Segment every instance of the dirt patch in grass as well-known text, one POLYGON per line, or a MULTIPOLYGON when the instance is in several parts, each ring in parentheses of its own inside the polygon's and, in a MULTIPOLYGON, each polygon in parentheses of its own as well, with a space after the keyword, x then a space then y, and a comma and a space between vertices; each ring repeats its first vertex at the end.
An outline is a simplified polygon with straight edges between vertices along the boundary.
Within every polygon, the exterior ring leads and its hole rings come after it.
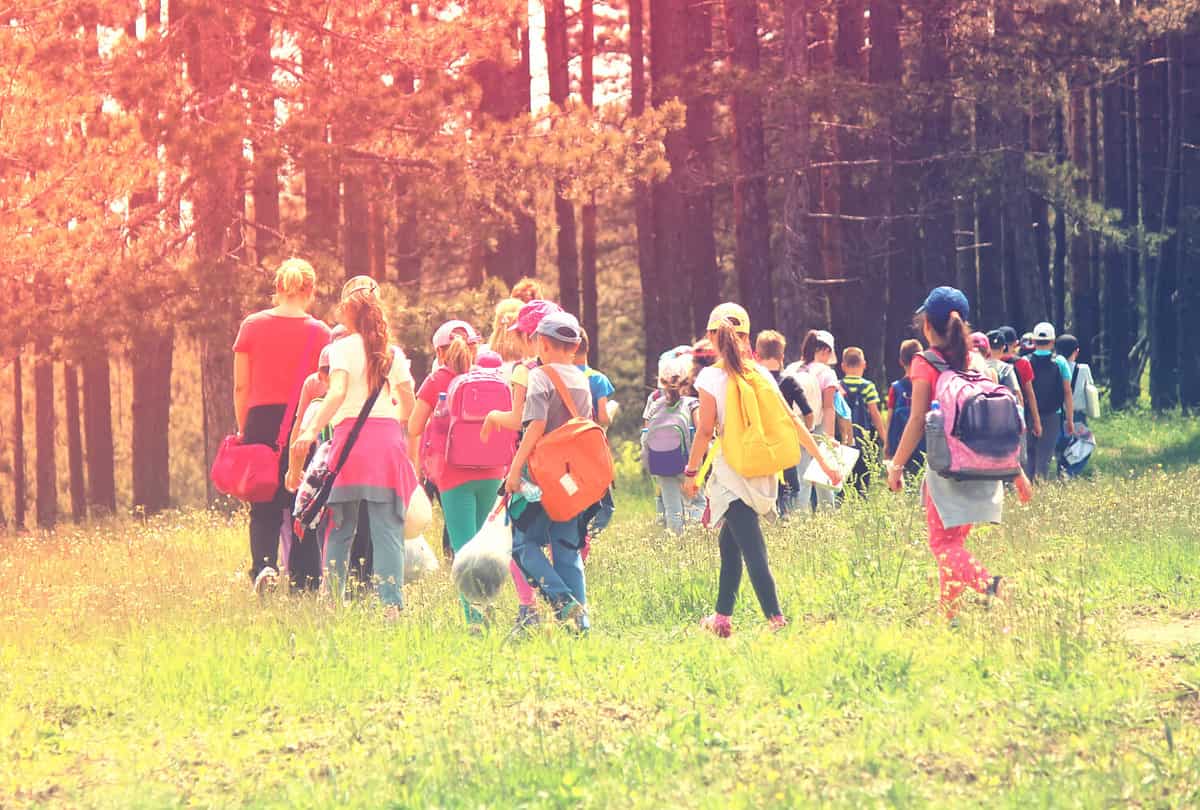
POLYGON ((1123 632, 1124 640, 1138 646, 1165 648, 1180 646, 1200 645, 1200 617, 1163 620, 1137 617, 1126 623, 1123 632))

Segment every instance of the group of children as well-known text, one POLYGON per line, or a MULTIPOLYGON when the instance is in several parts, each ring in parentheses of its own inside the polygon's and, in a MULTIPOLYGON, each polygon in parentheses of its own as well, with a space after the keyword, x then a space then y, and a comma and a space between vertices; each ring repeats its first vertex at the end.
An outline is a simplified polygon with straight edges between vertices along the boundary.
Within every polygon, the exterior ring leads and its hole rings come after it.
MULTIPOLYGON (((752 347, 749 316, 738 304, 723 304, 712 311, 704 340, 668 351, 660 358, 658 384, 644 408, 643 458, 658 487, 663 521, 675 533, 694 520, 719 529, 720 571, 715 609, 701 625, 721 637, 731 635, 733 608, 743 571, 747 572, 764 615, 772 629, 785 626, 760 524, 763 517, 834 504, 843 475, 827 448, 839 442, 859 449, 859 463, 845 478, 865 495, 881 460, 893 490, 924 467, 927 415, 960 408, 950 378, 992 381, 984 394, 1002 408, 1010 401, 1034 437, 1023 450, 1027 468, 964 476, 929 463, 922 490, 931 550, 938 562, 943 608, 951 616, 964 589, 998 597, 1004 582, 977 563, 964 545, 973 524, 999 521, 1006 479, 1027 495, 1026 479, 1045 474, 1047 435, 1074 435, 1089 406, 1090 370, 1077 362, 1078 342, 1041 323, 1025 359, 1011 329, 971 334, 968 302, 960 290, 935 288, 917 314, 915 327, 925 341, 907 340, 899 349, 905 376, 889 385, 886 403, 865 375, 868 361, 861 347, 848 347, 841 354, 842 377, 834 372, 836 341, 826 330, 805 334, 798 362, 785 366, 786 340, 777 331, 761 331, 752 347), (825 487, 808 482, 810 466, 826 477, 825 487)), ((513 523, 511 575, 518 595, 520 627, 540 621, 535 598, 539 592, 555 618, 586 632, 589 625, 585 566, 591 537, 604 529, 614 512, 611 492, 597 492, 595 502, 568 513, 547 503, 549 486, 573 495, 570 469, 557 481, 540 480, 532 471, 542 443, 589 420, 607 428, 615 411, 612 382, 587 365, 587 337, 575 317, 541 297, 535 282, 526 282, 527 301, 513 297, 498 304, 488 343, 465 321, 448 321, 432 337, 437 362, 404 409, 407 469, 441 501, 450 553, 458 553, 484 526, 500 498, 513 523)), ((352 424, 347 403, 323 403, 331 367, 346 368, 333 342, 322 354, 319 373, 304 387, 287 478, 288 490, 299 486, 326 424, 352 424)), ((333 555, 343 578, 359 521, 344 508, 325 529, 324 558, 294 557, 291 571, 317 581, 333 555)), ((488 619, 463 599, 464 617, 474 632, 488 619)), ((391 532, 396 513, 372 512, 368 523, 391 532)), ((379 381, 403 391, 403 381, 379 365, 379 381)), ((365 382, 353 401, 371 409, 365 382)), ((378 511, 369 498, 355 506, 378 511)), ((391 366, 407 371, 407 360, 391 366)))

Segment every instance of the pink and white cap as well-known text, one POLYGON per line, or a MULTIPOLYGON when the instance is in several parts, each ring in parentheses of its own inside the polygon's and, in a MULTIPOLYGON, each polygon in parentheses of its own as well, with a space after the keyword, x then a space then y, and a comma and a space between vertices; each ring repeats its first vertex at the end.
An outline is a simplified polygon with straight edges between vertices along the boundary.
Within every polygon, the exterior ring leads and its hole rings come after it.
POLYGON ((465 336, 468 343, 475 344, 481 342, 481 338, 470 324, 461 320, 452 320, 443 324, 435 331, 432 342, 435 349, 442 349, 448 347, 453 341, 454 332, 460 332, 465 336))

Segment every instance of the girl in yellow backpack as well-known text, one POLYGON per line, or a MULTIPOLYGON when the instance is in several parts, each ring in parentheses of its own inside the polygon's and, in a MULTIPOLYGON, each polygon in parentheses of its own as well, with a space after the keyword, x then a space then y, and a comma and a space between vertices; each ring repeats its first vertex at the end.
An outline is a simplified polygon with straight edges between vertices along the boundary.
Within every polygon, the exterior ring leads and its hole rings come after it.
POLYGON ((738 304, 725 303, 712 310, 708 324, 708 337, 717 348, 720 362, 699 372, 694 384, 700 399, 695 439, 685 474, 684 492, 689 499, 697 493, 699 470, 714 434, 725 437, 713 461, 707 489, 710 527, 720 524, 719 545, 721 562, 716 612, 702 620, 701 627, 722 638, 732 635, 731 616, 745 565, 762 610, 774 630, 788 624, 780 609, 759 520, 775 508, 779 471, 798 461, 800 447, 811 452, 833 482, 840 482, 840 472, 826 464, 806 426, 787 408, 770 373, 751 359, 749 314, 738 304))

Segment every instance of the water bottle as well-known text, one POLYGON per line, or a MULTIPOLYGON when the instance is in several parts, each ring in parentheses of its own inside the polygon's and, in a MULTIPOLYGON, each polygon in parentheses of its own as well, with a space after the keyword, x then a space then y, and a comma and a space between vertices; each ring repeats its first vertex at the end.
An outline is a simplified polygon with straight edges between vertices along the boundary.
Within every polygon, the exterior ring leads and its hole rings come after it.
POLYGON ((925 418, 926 424, 926 445, 927 461, 930 468, 940 473, 945 473, 950 467, 950 455, 945 433, 944 414, 938 402, 933 401, 925 418))
POLYGON ((527 502, 532 503, 540 502, 542 495, 542 489, 528 479, 522 478, 520 489, 520 494, 527 502))

